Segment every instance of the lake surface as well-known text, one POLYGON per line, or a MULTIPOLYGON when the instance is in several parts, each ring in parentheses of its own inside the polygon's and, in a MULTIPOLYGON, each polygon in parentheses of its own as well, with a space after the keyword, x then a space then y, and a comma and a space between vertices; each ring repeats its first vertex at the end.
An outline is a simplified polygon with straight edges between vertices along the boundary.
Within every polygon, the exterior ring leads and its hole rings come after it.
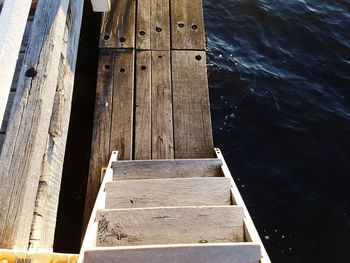
POLYGON ((224 155, 273 262, 296 262, 300 263, 311 262, 350 262, 350 39, 350 1, 267 1, 205 0, 204 4, 209 51, 209 76, 215 145, 223 151, 224 155))
MULTIPOLYGON (((203 0, 208 38, 208 55, 210 92, 215 145, 222 151, 268 251, 274 263, 322 263, 350 263, 350 32, 350 1, 330 0, 291 1, 203 0)), ((92 13, 87 0, 81 36, 71 119, 65 163, 55 244, 55 251, 78 252, 80 244, 81 226, 89 161, 97 67, 97 55, 100 14, 92 13)))

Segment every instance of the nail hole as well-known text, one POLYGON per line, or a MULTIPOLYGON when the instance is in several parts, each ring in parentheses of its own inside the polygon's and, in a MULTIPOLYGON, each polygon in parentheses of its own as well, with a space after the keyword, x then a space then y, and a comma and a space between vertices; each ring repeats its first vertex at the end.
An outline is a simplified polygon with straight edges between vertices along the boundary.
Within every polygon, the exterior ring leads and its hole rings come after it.
POLYGON ((160 55, 157 57, 160 59, 163 57, 160 55))
POLYGON ((148 68, 145 66, 141 66, 142 71, 143 70, 146 70, 148 68))
POLYGON ((156 31, 159 32, 163 31, 162 30, 162 28, 158 27, 156 27, 156 31))
POLYGON ((139 34, 140 36, 144 36, 146 34, 145 31, 140 31, 139 34))
POLYGON ((107 34, 104 35, 104 40, 109 40, 110 38, 111 37, 107 34))
POLYGON ((120 71, 122 73, 124 73, 126 70, 123 68, 121 68, 120 71))
POLYGON ((109 66, 108 64, 104 66, 106 70, 109 70, 110 68, 110 64, 109 66))
POLYGON ((123 37, 121 37, 120 39, 120 43, 121 41, 122 43, 126 41, 127 40, 123 37))
POLYGON ((195 58, 198 62, 199 61, 202 59, 200 55, 196 55, 195 58))
POLYGON ((192 29, 195 30, 199 29, 198 28, 198 26, 196 25, 192 25, 192 29))
POLYGON ((178 27, 180 28, 184 28, 185 24, 184 26, 184 23, 178 23, 178 27))
POLYGON ((33 67, 31 68, 30 68, 26 71, 25 75, 28 77, 31 77, 32 78, 36 76, 37 74, 37 72, 35 68, 33 67))

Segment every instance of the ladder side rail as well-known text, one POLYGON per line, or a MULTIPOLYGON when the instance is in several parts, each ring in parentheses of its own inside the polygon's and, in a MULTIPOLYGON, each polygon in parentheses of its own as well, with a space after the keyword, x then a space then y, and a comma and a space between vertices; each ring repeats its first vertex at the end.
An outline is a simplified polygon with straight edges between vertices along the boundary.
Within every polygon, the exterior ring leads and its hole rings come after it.
POLYGON ((215 148, 215 153, 217 157, 218 158, 222 160, 223 166, 222 164, 222 169, 224 176, 230 178, 231 182, 231 191, 233 200, 235 204, 243 207, 245 217, 244 221, 245 225, 245 229, 247 234, 248 241, 249 241, 261 244, 261 251, 262 257, 260 261, 260 263, 271 263, 270 259, 268 255, 260 237, 258 233, 246 206, 235 182, 234 181, 229 169, 224 159, 222 152, 217 148, 215 148))
POLYGON ((78 263, 82 263, 84 260, 84 251, 96 247, 96 241, 98 226, 98 222, 96 222, 96 215, 98 210, 105 209, 106 196, 105 187, 107 183, 113 181, 113 172, 112 163, 117 161, 118 153, 117 151, 113 151, 107 167, 105 171, 105 174, 101 184, 95 204, 89 220, 89 221, 83 241, 78 259, 78 263))

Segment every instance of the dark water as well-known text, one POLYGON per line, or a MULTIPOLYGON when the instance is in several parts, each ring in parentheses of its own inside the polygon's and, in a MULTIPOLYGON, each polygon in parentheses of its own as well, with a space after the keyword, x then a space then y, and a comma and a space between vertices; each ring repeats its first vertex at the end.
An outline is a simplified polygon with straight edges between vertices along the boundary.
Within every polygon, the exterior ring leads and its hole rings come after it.
MULTIPOLYGON (((350 263, 350 64, 350 1, 317 1, 293 1, 203 0, 204 4, 209 50, 209 77, 215 145, 222 150, 273 262, 278 263, 296 262, 301 263, 323 262, 350 263)), ((100 16, 91 12, 88 0, 85 9, 78 61, 72 114, 62 186, 61 204, 59 210, 55 251, 78 252, 80 244, 80 235, 90 148, 97 65, 97 52, 100 16)))
POLYGON ((321 262, 350 263, 350 32, 350 1, 266 1, 204 0, 209 50, 210 76, 209 75, 215 143, 222 150, 237 183, 273 262, 321 262))

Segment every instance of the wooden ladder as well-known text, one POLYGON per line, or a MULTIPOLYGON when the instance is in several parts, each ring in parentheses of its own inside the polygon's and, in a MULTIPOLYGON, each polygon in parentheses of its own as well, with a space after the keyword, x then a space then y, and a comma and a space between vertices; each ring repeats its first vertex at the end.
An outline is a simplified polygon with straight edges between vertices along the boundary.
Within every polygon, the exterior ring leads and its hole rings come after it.
POLYGON ((231 175, 219 150, 215 149, 218 158, 204 159, 125 161, 117 161, 117 152, 113 152, 101 186, 85 236, 78 262, 109 262, 132 263, 141 262, 145 263, 164 262, 190 263, 194 262, 209 263, 237 263, 270 262, 268 257, 231 175))

